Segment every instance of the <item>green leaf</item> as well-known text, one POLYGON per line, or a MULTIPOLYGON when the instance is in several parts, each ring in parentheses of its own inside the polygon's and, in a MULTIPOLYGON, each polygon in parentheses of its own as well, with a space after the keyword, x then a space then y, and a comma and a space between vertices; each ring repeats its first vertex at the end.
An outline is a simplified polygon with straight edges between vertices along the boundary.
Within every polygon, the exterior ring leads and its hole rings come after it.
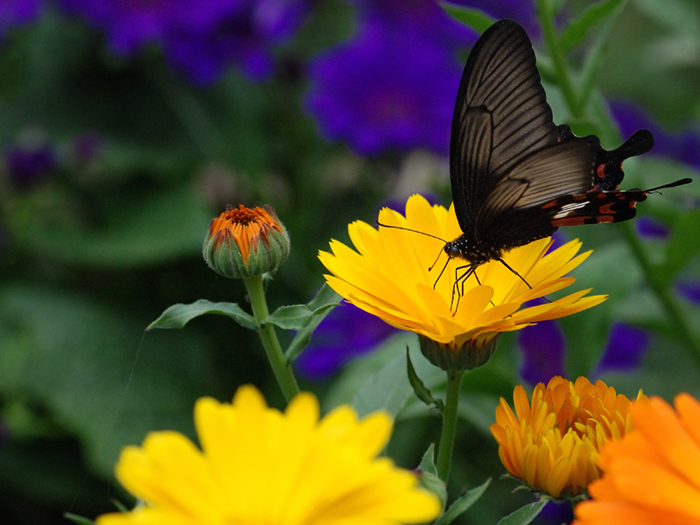
POLYGON ((435 444, 431 443, 424 455, 418 467, 418 475, 420 485, 438 496, 442 504, 443 508, 447 500, 447 491, 446 484, 437 475, 437 471, 434 459, 434 455, 435 444))
MULTIPOLYGON (((582 70, 578 93, 578 105, 583 108, 587 105, 590 98, 595 92, 595 87, 598 73, 602 64, 610 38, 613 34, 613 30, 618 17, 624 9, 621 5, 613 5, 611 10, 601 27, 596 32, 594 41, 587 54, 582 70)), ((611 0, 599 5, 610 3, 615 3, 611 0)))
POLYGON ((473 29, 480 34, 481 34, 497 21, 482 11, 478 9, 454 5, 445 2, 441 2, 441 5, 446 12, 456 20, 464 24, 473 29))
POLYGON ((442 516, 435 521, 433 525, 446 525, 451 523, 459 516, 465 512, 483 495, 492 480, 489 478, 481 485, 467 492, 457 499, 453 503, 442 516))
POLYGON ((184 327, 188 322, 197 317, 208 314, 228 316, 236 322, 245 328, 252 329, 256 329, 256 323, 254 317, 243 310, 235 303, 222 302, 216 303, 207 300, 201 299, 193 303, 187 304, 175 304, 166 309, 161 316, 151 323, 146 329, 147 331, 156 328, 170 329, 184 327))
POLYGON ((338 305, 342 298, 325 283, 317 294, 305 307, 310 314, 304 325, 300 326, 296 335, 285 352, 286 359, 291 362, 299 356, 309 343, 313 333, 318 326, 332 310, 336 306, 338 305))
POLYGON ((609 15, 622 4, 622 0, 607 0, 594 4, 585 9, 579 17, 568 25, 561 35, 559 44, 563 51, 566 52, 581 42, 593 27, 609 15))
POLYGON ((414 392, 405 373, 406 367, 405 357, 400 355, 369 377, 353 398, 352 405, 361 417, 378 410, 384 410, 394 417, 399 413, 414 392))
POLYGON ((306 305, 292 305, 279 308, 263 321, 263 324, 272 324, 280 328, 287 330, 299 330, 307 325, 313 313, 306 305))
POLYGON ((700 253, 700 210, 694 210, 684 215, 675 225, 673 229, 671 238, 667 246, 666 253, 666 262, 655 273, 655 277, 659 279, 665 286, 669 285, 686 266, 692 260, 700 253))
POLYGON ((677 34, 683 33, 691 35, 696 38, 700 32, 700 13, 698 13, 696 2, 680 0, 665 0, 661 2, 657 0, 636 0, 635 7, 650 17, 655 22, 664 26, 669 30, 677 34))
POLYGON ((442 413, 444 412, 444 404, 442 400, 433 397, 429 389, 424 384, 418 376, 412 363, 409 352, 408 346, 406 350, 407 367, 408 379, 418 399, 420 400, 428 406, 435 405, 438 410, 442 413))
POLYGON ((337 305, 342 301, 342 297, 336 292, 326 283, 324 283, 316 295, 307 305, 310 310, 314 311, 326 305, 337 305))
POLYGON ((428 448, 424 454, 418 467, 419 470, 432 474, 437 475, 437 470, 434 459, 435 459, 435 444, 431 443, 428 448))
POLYGON ((84 517, 67 512, 63 514, 64 518, 70 521, 79 525, 94 525, 94 521, 84 517))
POLYGON ((526 525, 532 522, 532 521, 542 510, 548 501, 544 498, 543 500, 529 504, 517 510, 511 514, 505 517, 498 522, 498 525, 526 525))

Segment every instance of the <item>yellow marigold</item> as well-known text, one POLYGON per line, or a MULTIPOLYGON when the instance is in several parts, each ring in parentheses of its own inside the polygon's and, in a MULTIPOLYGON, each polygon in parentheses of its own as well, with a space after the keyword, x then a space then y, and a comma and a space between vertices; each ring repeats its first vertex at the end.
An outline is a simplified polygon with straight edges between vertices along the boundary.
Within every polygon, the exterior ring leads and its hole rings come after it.
POLYGON ((278 269, 283 264, 290 252, 290 241, 286 230, 270 206, 250 208, 240 205, 237 209, 230 206, 218 217, 212 220, 203 244, 203 255, 208 265, 223 277, 244 279, 278 269))
POLYGON ((675 410, 662 399, 654 397, 647 403, 637 405, 632 408, 631 416, 634 429, 621 440, 609 443, 602 450, 599 463, 604 472, 602 478, 590 485, 589 489, 592 500, 580 503, 575 509, 576 525, 606 525, 633 524, 637 525, 700 524, 700 402, 684 392, 675 398, 675 410))
POLYGON ((391 435, 392 421, 386 413, 376 412, 359 421, 352 408, 344 404, 319 420, 319 403, 312 394, 302 393, 295 397, 284 413, 268 408, 263 397, 253 386, 238 388, 232 404, 222 404, 210 398, 200 398, 195 405, 195 420, 201 451, 186 437, 176 432, 154 432, 148 435, 141 447, 131 446, 123 450, 116 468, 116 476, 126 489, 146 503, 129 512, 106 514, 97 519, 97 525, 220 525, 227 524, 346 525, 350 524, 387 525, 424 522, 437 518, 442 508, 434 493, 417 487, 417 478, 413 473, 396 467, 389 458, 376 458, 391 435))
MULTIPOLYGON (((540 383, 535 387, 530 403, 524 388, 519 384, 514 391, 515 414, 502 397, 496 411, 496 424, 491 425, 491 431, 499 446, 499 455, 503 464, 512 475, 525 481, 534 489, 558 498, 567 489, 571 495, 576 495, 587 488, 588 484, 600 476, 597 460, 602 446, 609 441, 620 439, 631 427, 629 411, 633 403, 623 395, 617 395, 614 389, 599 381, 594 386, 584 377, 579 377, 574 383, 558 376, 551 379, 547 385, 540 383)), ((647 399, 640 391, 636 400, 647 399)))
MULTIPOLYGON (((505 253, 502 259, 525 279, 531 288, 499 261, 491 261, 480 266, 474 275, 464 282, 463 293, 455 312, 453 308, 453 284, 467 262, 458 258, 451 259, 438 280, 447 255, 442 252, 444 245, 440 240, 413 232, 383 227, 377 229, 362 221, 349 224, 349 236, 357 251, 335 240, 330 243, 332 253, 321 251, 318 257, 332 275, 325 276, 330 286, 351 303, 398 328, 419 333, 425 355, 434 363, 446 369, 460 368, 460 360, 466 360, 462 369, 482 365, 490 356, 490 343, 502 332, 516 330, 535 322, 563 317, 591 307, 605 300, 605 296, 584 297, 589 290, 580 291, 541 305, 522 308, 523 303, 557 292, 573 283, 575 278, 564 276, 586 259, 590 252, 576 255, 582 243, 575 240, 547 254, 552 239, 542 239, 505 253), (442 257, 433 271, 429 270, 438 255, 442 257), (486 349, 483 355, 471 356, 481 349, 486 349), (470 355, 460 357, 464 348, 470 355)), ((456 239, 461 233, 453 207, 431 206, 422 196, 414 195, 407 200, 406 217, 386 208, 380 212, 379 221, 383 224, 403 227, 448 240, 456 239)))

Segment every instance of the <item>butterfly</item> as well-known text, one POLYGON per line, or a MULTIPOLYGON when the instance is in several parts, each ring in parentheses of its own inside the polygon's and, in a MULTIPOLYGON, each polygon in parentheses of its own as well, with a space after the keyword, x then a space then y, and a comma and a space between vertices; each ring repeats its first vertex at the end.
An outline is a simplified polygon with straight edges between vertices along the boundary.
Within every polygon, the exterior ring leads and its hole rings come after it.
POLYGON ((504 252, 551 235, 560 227, 566 226, 624 221, 635 217, 637 202, 645 201, 649 192, 689 183, 692 179, 684 179, 648 190, 634 189, 623 191, 617 189, 623 178, 622 162, 627 158, 648 152, 653 147, 654 137, 649 130, 637 130, 617 150, 604 150, 597 136, 576 137, 567 125, 556 126, 541 83, 531 42, 523 28, 516 22, 505 19, 495 23, 478 39, 467 60, 459 88, 452 123, 450 149, 450 174, 455 212, 463 235, 445 244, 444 251, 450 258, 462 258, 468 263, 457 270, 453 293, 460 297, 459 282, 464 283, 480 265, 492 260, 500 261, 527 284, 524 278, 501 258, 504 252))

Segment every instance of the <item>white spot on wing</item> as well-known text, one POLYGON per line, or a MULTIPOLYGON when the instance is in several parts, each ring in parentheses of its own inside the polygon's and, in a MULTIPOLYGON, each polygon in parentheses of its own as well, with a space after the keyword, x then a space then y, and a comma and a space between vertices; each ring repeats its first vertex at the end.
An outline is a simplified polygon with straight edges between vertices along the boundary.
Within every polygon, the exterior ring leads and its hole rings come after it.
POLYGON ((563 206, 559 212, 552 218, 557 219, 561 219, 566 217, 571 214, 575 210, 583 208, 588 205, 590 201, 584 201, 582 202, 571 203, 563 206))

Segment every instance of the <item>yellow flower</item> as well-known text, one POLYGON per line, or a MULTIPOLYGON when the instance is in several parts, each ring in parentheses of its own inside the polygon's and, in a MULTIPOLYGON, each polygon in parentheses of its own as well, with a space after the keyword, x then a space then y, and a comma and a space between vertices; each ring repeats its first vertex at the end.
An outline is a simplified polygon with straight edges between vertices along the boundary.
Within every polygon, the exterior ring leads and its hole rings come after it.
POLYGON ((319 420, 319 403, 312 394, 302 393, 295 397, 284 413, 268 408, 263 397, 253 386, 243 386, 236 392, 232 404, 222 404, 210 398, 200 398, 195 405, 195 420, 201 451, 187 437, 175 432, 154 432, 148 435, 141 447, 124 448, 116 468, 117 477, 127 490, 146 503, 129 512, 103 515, 97 519, 97 525, 342 525, 356 524, 381 525, 425 522, 437 517, 441 510, 438 498, 432 493, 417 487, 417 477, 412 473, 394 466, 390 459, 376 457, 390 438, 392 423, 387 413, 376 412, 359 421, 354 410, 345 404, 319 420))
MULTIPOLYGON (((461 276, 466 260, 452 258, 438 280, 447 256, 443 251, 444 242, 418 233, 381 226, 377 229, 359 220, 349 225, 350 238, 357 251, 335 240, 330 243, 332 253, 321 251, 318 257, 332 275, 325 276, 330 286, 351 303, 398 328, 415 332, 438 345, 434 358, 439 360, 439 354, 458 354, 463 347, 483 348, 502 332, 520 329, 534 322, 558 318, 589 308, 605 300, 605 296, 583 296, 590 290, 583 290, 547 303, 520 309, 524 303, 556 292, 573 283, 576 279, 564 275, 581 263, 591 252, 576 255, 582 243, 573 241, 547 254, 552 239, 542 239, 505 253, 502 258, 525 279, 532 289, 499 261, 491 261, 480 266, 475 275, 466 280, 457 309, 453 310, 453 286, 456 274, 461 276), (440 258, 433 270, 428 270, 439 254, 440 258)), ((407 228, 452 241, 461 235, 453 207, 431 206, 422 196, 414 195, 406 203, 406 217, 386 208, 380 212, 379 221, 384 224, 407 228)))
POLYGON ((614 525, 630 523, 635 525, 700 524, 700 403, 688 394, 682 393, 675 398, 675 410, 662 399, 654 397, 647 403, 637 405, 632 408, 631 416, 634 429, 619 441, 610 443, 603 448, 599 463, 604 472, 601 479, 591 484, 589 488, 593 500, 583 502, 576 506, 576 525, 614 525))
MULTIPOLYGON (((491 425, 491 431, 499 446, 499 455, 503 464, 512 475, 525 481, 533 488, 557 498, 567 489, 572 496, 584 491, 589 483, 601 476, 596 462, 602 446, 609 441, 619 439, 631 429, 629 410, 633 403, 623 395, 616 395, 614 388, 607 386, 600 380, 594 386, 585 377, 579 377, 574 383, 557 376, 551 379, 546 387, 540 382, 534 389, 530 403, 523 387, 519 385, 514 390, 515 415, 503 397, 496 411, 496 424, 491 425)), ((640 390, 636 401, 647 400, 640 390)))
POLYGON ((268 206, 264 208, 257 207, 250 209, 241 205, 237 208, 227 207, 226 211, 211 221, 203 246, 203 255, 208 265, 220 275, 230 278, 247 278, 275 270, 281 266, 290 253, 290 242, 286 230, 277 217, 272 207, 268 206))

